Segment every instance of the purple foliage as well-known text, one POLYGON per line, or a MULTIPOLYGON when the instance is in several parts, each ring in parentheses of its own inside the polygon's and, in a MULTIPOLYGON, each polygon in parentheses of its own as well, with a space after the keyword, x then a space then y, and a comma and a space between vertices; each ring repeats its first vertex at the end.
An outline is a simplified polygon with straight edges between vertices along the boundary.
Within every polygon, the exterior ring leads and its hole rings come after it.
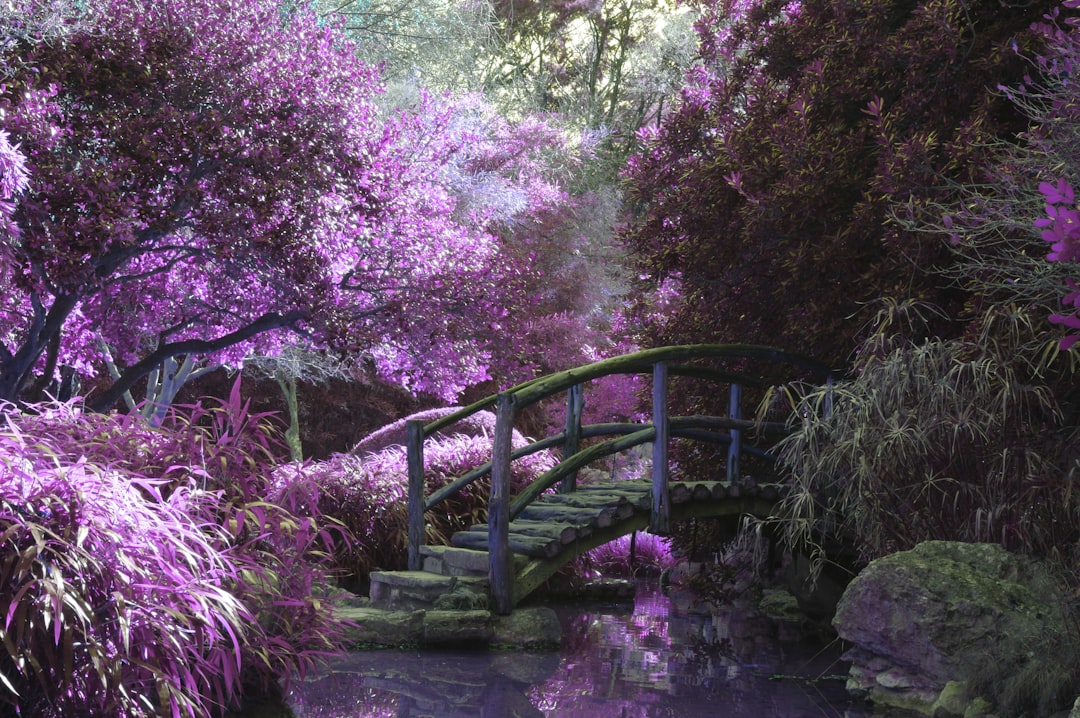
POLYGON ((25 158, 19 150, 18 145, 12 145, 7 132, 0 130, 0 242, 4 236, 18 238, 19 230, 17 224, 12 221, 17 196, 26 189, 28 182, 28 177, 25 165, 25 158))
POLYGON ((611 576, 634 575, 654 575, 673 565, 674 561, 667 538, 642 531, 632 535, 626 535, 598 547, 587 554, 586 566, 593 575, 611 576), (631 562, 631 552, 634 558, 631 562))
MULTIPOLYGON (((1059 11, 1045 16, 1045 21, 1034 26, 1046 41, 1046 52, 1033 58, 1035 77, 1025 76, 1023 85, 1013 90, 1005 90, 1018 106, 1037 106, 1040 110, 1039 121, 1025 137, 1035 150, 1045 152, 1047 157, 1063 154, 1070 162, 1076 155, 1075 127, 1080 118, 1080 112, 1075 101, 1075 82, 1080 66, 1080 39, 1075 28, 1080 21, 1077 17, 1067 17, 1063 20, 1068 27, 1061 27, 1059 11)), ((1045 200, 1045 216, 1033 222, 1041 231, 1041 237, 1051 246, 1046 260, 1075 265, 1080 258, 1080 214, 1073 186, 1075 167, 1068 163, 1046 168, 1048 181, 1040 182, 1039 189, 1045 200)), ((1074 277, 1066 279, 1067 290, 1061 301, 1069 309, 1065 312, 1051 314, 1050 321, 1072 330, 1080 330, 1080 287, 1074 277)), ((1072 333, 1062 338, 1059 343, 1060 350, 1067 350, 1080 340, 1080 334, 1072 333)), ((1066 0, 1061 5, 1068 10, 1080 10, 1080 1, 1066 0)))
MULTIPOLYGON (((262 481, 234 479, 243 472, 258 473, 262 462, 246 449, 265 443, 222 429, 240 427, 253 418, 238 407, 207 412, 218 431, 185 426, 170 431, 149 429, 130 418, 83 414, 73 405, 36 406, 37 414, 7 413, 0 431, 0 613, 5 641, 0 652, 0 702, 22 715, 61 716, 84 714, 134 716, 210 716, 235 706, 246 689, 277 690, 279 680, 302 674, 322 655, 337 648, 338 630, 327 602, 318 600, 328 579, 319 555, 335 545, 315 521, 261 500, 262 481)), ((256 427, 249 425, 243 432, 254 436, 256 427)))
MULTIPOLYGON (((1077 206, 1073 189, 1063 178, 1055 184, 1041 182, 1039 189, 1046 198, 1046 218, 1036 220, 1035 225, 1042 229, 1042 238, 1051 244, 1051 251, 1047 256, 1048 261, 1076 263, 1080 255, 1080 210, 1077 206)), ((1065 280, 1070 291, 1062 297, 1063 304, 1073 308, 1070 313, 1052 313, 1048 319, 1053 323, 1063 325, 1072 330, 1080 329, 1080 288, 1074 278, 1065 280)), ((1080 334, 1070 334, 1060 339, 1059 348, 1064 351, 1069 349, 1080 340, 1080 334)))
MULTIPOLYGON (((373 568, 399 569, 404 567, 407 550, 407 460, 404 446, 390 443, 379 451, 358 456, 351 454, 336 454, 324 461, 284 466, 275 471, 271 500, 276 500, 298 482, 319 487, 318 508, 320 512, 341 522, 352 533, 354 544, 337 556, 343 567, 362 581, 373 568)), ((426 440, 424 448, 426 491, 427 495, 491 459, 491 435, 482 431, 473 435, 460 434, 438 435, 426 440)), ((454 531, 485 521, 489 481, 483 478, 428 512, 427 543, 445 544, 454 531)), ((511 487, 520 488, 554 465, 554 456, 545 451, 515 461, 512 466, 511 487)), ((529 442, 515 431, 512 445, 518 449, 529 442)), ((371 436, 392 434, 399 422, 371 436)))
MULTIPOLYGON (((101 342, 107 343, 120 373, 114 384, 94 395, 94 409, 108 409, 141 378, 167 358, 191 353, 234 365, 251 351, 272 355, 293 342, 365 353, 384 378, 451 400, 467 386, 513 368, 546 347, 493 337, 520 334, 505 325, 549 316, 577 339, 578 323, 558 312, 578 300, 587 283, 570 282, 539 307, 535 287, 552 288, 552 279, 537 269, 536 249, 547 238, 539 223, 569 205, 547 156, 564 143, 558 130, 535 118, 506 122, 477 97, 433 98, 423 93, 416 106, 386 114, 375 109, 382 86, 376 69, 358 60, 354 46, 327 18, 280 0, 90 0, 77 3, 79 19, 45 41, 0 42, 0 119, 21 155, 0 146, 0 181, 11 186, 22 160, 31 180, 15 204, 1 195, 0 271, 7 280, 0 302, 0 398, 27 398, 35 374, 48 381, 62 364, 103 382, 101 342)), ((34 20, 36 3, 20 0, 8 8, 20 26, 34 20)), ((552 251, 558 266, 570 255, 552 251)))

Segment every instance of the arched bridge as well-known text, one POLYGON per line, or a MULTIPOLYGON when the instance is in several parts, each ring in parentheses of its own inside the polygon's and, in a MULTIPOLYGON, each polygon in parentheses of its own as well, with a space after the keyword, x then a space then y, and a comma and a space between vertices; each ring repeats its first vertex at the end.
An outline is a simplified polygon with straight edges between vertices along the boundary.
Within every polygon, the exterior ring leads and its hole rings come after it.
POLYGON ((831 383, 834 372, 816 361, 770 347, 734 344, 661 347, 616 357, 526 382, 426 425, 416 420, 407 424, 409 476, 409 571, 371 573, 373 602, 396 603, 411 595, 421 602, 462 582, 488 588, 492 610, 504 614, 575 556, 641 528, 666 535, 674 523, 692 518, 748 514, 768 516, 782 487, 758 484, 740 474, 740 459, 744 452, 769 458, 768 447, 751 443, 747 432, 774 437, 787 430, 784 424, 751 422, 742 417, 743 387, 763 388, 797 379, 831 383), (493 407, 497 410, 491 461, 426 497, 424 493, 423 440, 468 416, 493 407), (653 383, 652 422, 582 425, 584 383, 612 374, 649 374, 653 383), (424 547, 425 513, 487 473, 492 477, 487 523, 453 535, 450 547, 424 547), (701 482, 669 481, 668 447, 673 436, 728 446, 724 480, 701 482), (727 387, 729 410, 727 416, 668 416, 669 377, 688 376, 727 387), (652 443, 652 479, 577 486, 577 472, 595 460, 647 443, 652 443), (522 408, 564 392, 567 398, 566 430, 516 450, 510 445, 515 421, 522 408), (562 461, 514 496, 510 496, 510 468, 512 461, 550 447, 562 447, 562 461), (583 438, 613 437, 580 449, 583 438))

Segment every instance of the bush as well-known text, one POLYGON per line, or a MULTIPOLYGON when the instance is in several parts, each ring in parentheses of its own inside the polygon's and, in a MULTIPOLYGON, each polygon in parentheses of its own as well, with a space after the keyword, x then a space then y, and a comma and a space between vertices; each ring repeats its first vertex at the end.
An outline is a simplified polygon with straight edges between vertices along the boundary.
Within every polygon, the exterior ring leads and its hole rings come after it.
MULTIPOLYGON (((361 456, 380 453, 391 446, 404 446, 407 441, 407 422, 411 420, 421 421, 426 424, 437 421, 462 409, 456 406, 425 410, 411 415, 382 427, 363 438, 351 449, 349 453, 361 456)), ((449 436, 456 434, 473 437, 494 435, 496 417, 491 411, 479 411, 454 423, 452 432, 439 432, 435 438, 442 440, 449 436)))
POLYGON ((583 555, 575 567, 575 572, 579 578, 605 576, 627 577, 648 576, 658 576, 666 569, 674 564, 668 538, 641 531, 635 534, 623 536, 602 545, 583 555))
POLYGON ((867 560, 932 539, 999 542, 1007 549, 1070 558, 1080 538, 1080 495, 1070 490, 1077 468, 1075 429, 1063 421, 1051 392, 1032 377, 1020 374, 1014 358, 1000 355, 992 342, 928 341, 918 344, 890 340, 880 333, 865 343, 855 377, 828 388, 815 388, 797 402, 794 431, 778 447, 794 488, 782 501, 783 529, 789 546, 808 549, 819 567, 824 558, 821 537, 838 536, 860 549, 867 560), (832 398, 831 412, 825 410, 826 400, 832 398))
POLYGON ((8 413, 0 430, 0 611, 5 639, 0 654, 0 707, 22 715, 210 716, 236 706, 245 690, 278 690, 279 680, 303 673, 323 654, 336 649, 338 633, 328 602, 318 600, 326 573, 319 565, 330 536, 311 519, 296 519, 286 508, 263 502, 257 493, 266 486, 257 476, 264 464, 255 448, 268 446, 257 419, 239 405, 210 411, 197 407, 172 430, 151 430, 136 418, 82 414, 75 405, 35 406, 36 415, 8 413), (191 418, 206 420, 210 428, 196 428, 191 418))
POLYGON ((3 436, 3 485, 0 489, 0 526, 4 561, 0 570, 0 604, 4 609, 4 652, 0 653, 0 673, 7 677, 3 701, 28 715, 63 716, 91 712, 103 715, 206 714, 209 705, 223 706, 232 703, 240 692, 241 644, 248 641, 256 617, 226 589, 231 565, 215 544, 225 544, 224 537, 196 523, 197 503, 214 499, 194 490, 176 489, 166 501, 152 482, 138 482, 118 472, 86 463, 52 462, 17 436, 3 436))
MULTIPOLYGON (((298 482, 318 487, 318 511, 341 522, 353 536, 354 544, 336 556, 340 567, 352 575, 358 583, 354 588, 362 588, 371 570, 400 570, 406 566, 408 525, 407 506, 408 479, 405 447, 391 441, 403 439, 404 419, 379 431, 357 445, 362 455, 336 454, 324 461, 285 465, 275 471, 272 496, 276 500, 298 482)), ((484 421, 480 420, 468 424, 467 433, 443 433, 427 439, 424 446, 425 492, 429 494, 491 459, 491 436, 483 430, 484 421)), ((468 486, 427 513, 426 544, 447 544, 452 533, 486 521, 490 480, 486 477, 468 486)), ((543 451, 512 462, 511 490, 519 490, 555 464, 552 453, 543 451)), ((521 448, 529 442, 515 431, 512 447, 521 448)))

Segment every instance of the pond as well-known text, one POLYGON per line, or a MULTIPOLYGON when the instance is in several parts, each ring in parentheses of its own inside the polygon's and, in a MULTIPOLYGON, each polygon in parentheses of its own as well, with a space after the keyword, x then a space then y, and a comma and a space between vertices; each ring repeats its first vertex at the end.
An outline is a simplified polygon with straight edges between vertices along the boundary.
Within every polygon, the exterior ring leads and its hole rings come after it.
POLYGON ((865 718, 872 711, 847 699, 842 677, 848 667, 839 661, 839 648, 810 638, 792 624, 773 622, 752 609, 733 609, 719 616, 699 615, 686 610, 687 601, 662 593, 655 584, 642 583, 632 604, 558 606, 564 630, 563 645, 558 652, 415 650, 377 650, 354 652, 335 661, 330 675, 294 685, 288 700, 295 715, 304 718, 400 718, 427 716, 438 718, 544 718, 688 718, 724 716, 728 718, 865 718))

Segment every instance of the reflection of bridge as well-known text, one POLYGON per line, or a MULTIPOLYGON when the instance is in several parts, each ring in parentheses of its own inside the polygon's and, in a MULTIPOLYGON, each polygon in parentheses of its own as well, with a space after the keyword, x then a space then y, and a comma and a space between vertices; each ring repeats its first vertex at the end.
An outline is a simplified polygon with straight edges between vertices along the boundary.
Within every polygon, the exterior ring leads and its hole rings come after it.
POLYGON ((416 420, 408 423, 409 499, 409 571, 373 573, 372 600, 388 602, 411 591, 439 592, 460 583, 487 586, 494 611, 505 614, 563 565, 581 553, 638 529, 666 535, 673 523, 691 518, 747 514, 768 515, 781 488, 743 479, 738 467, 743 452, 769 458, 768 449, 751 443, 747 431, 773 436, 785 430, 784 424, 751 422, 741 417, 743 387, 764 388, 796 377, 831 382, 832 371, 815 361, 768 347, 745 345, 688 345, 652 349, 609 359, 527 382, 426 425, 416 420), (497 409, 491 462, 424 497, 423 438, 492 405, 497 409), (610 374, 651 374, 653 379, 653 422, 581 425, 584 383, 610 374), (490 472, 489 523, 453 535, 450 547, 423 547, 425 512, 490 472), (668 445, 673 436, 728 446, 725 481, 669 483, 668 445), (728 416, 669 417, 667 403, 669 376, 686 376, 728 386, 728 416), (578 470, 603 457, 652 442, 652 481, 625 481, 578 487, 576 479, 578 470), (567 395, 566 431, 514 451, 510 445, 515 419, 522 408, 565 391, 567 395), (562 461, 512 498, 509 494, 511 461, 554 446, 562 446, 562 461), (769 362, 786 369, 786 378, 765 378, 746 369, 769 362), (580 449, 581 439, 616 436, 580 449), (455 577, 439 579, 434 574, 455 577))

